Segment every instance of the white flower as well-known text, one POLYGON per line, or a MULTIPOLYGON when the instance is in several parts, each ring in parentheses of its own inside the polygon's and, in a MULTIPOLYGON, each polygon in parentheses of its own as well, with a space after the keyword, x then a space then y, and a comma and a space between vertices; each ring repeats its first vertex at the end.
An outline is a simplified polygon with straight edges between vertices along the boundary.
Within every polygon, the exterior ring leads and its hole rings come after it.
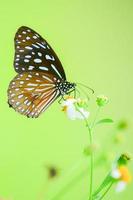
POLYGON ((122 165, 117 167, 116 167, 112 170, 111 175, 112 178, 115 179, 116 183, 116 189, 115 187, 116 192, 120 192, 124 190, 129 182, 130 182, 132 178, 130 173, 127 167, 122 165))
POLYGON ((115 192, 121 192, 126 188, 127 184, 125 181, 119 181, 116 186, 115 190, 117 191, 115 192))
POLYGON ((118 179, 122 176, 121 175, 120 171, 116 168, 117 169, 113 169, 112 173, 111 171, 111 175, 114 179, 118 179))
POLYGON ((85 110, 83 101, 79 99, 76 99, 72 97, 68 97, 62 104, 62 109, 65 113, 66 112, 67 115, 69 119, 74 120, 79 119, 83 120, 88 118, 89 116, 89 112, 86 110, 85 110))

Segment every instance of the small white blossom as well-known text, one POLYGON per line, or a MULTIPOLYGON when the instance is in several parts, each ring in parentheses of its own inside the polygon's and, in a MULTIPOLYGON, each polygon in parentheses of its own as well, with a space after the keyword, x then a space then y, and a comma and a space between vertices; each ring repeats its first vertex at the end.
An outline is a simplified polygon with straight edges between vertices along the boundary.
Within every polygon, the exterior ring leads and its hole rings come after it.
POLYGON ((116 189, 115 187, 116 192, 121 192, 125 189, 127 185, 131 180, 131 175, 127 167, 122 165, 122 166, 115 167, 112 171, 111 174, 111 176, 114 180, 115 178, 116 184, 116 189))
POLYGON ((111 173, 111 176, 115 179, 119 179, 121 176, 121 174, 119 170, 117 169, 113 169, 111 173))
POLYGON ((115 188, 116 192, 122 192, 124 189, 125 191, 125 189, 127 185, 128 184, 124 181, 119 181, 116 186, 116 190, 115 188))
POLYGON ((62 105, 62 109, 65 113, 66 112, 67 115, 69 119, 73 120, 80 119, 80 120, 87 119, 89 117, 89 113, 83 106, 84 104, 82 103, 81 105, 80 102, 83 102, 79 99, 76 99, 72 97, 68 97, 65 101, 63 101, 62 105))

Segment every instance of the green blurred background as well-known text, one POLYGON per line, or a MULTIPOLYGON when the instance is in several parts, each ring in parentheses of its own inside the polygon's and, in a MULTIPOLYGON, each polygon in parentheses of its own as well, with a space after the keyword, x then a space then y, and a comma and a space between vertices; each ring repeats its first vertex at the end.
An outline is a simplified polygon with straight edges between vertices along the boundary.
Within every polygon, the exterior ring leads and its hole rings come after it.
MULTIPOLYGON (((119 152, 132 152, 133 139, 132 135, 133 111, 133 97, 132 92, 133 80, 133 4, 132 0, 55 0, 36 0, 38 1, 26 0, 21 1, 15 0, 9 1, 5 0, 1 0, 0 5, 0 36, 1 40, 0 45, 0 52, 1 57, 0 62, 1 85, 0 110, 0 184, 0 196, 6 198, 10 197, 14 200, 40 200, 39 194, 44 190, 44 199, 49 200, 57 191, 77 174, 83 171, 87 166, 89 161, 84 158, 83 153, 84 146, 88 144, 88 133, 82 121, 69 121, 61 110, 60 106, 56 101, 39 119, 29 119, 16 113, 13 109, 9 109, 7 102, 7 90, 9 82, 16 74, 13 68, 14 44, 14 35, 18 27, 25 25, 34 29, 44 37, 49 42, 56 52, 62 62, 66 72, 68 80, 80 82, 84 83, 90 86, 95 90, 95 94, 104 94, 108 96, 110 100, 109 104, 101 112, 100 117, 111 117, 116 123, 122 119, 127 120, 129 124, 129 128, 125 131, 124 136, 125 140, 122 144, 114 145, 112 142, 113 133, 118 132, 111 125, 98 127, 95 133, 95 137, 96 143, 101 144, 101 149, 95 153, 96 158, 100 151, 105 151, 112 155, 112 150, 115 155, 119 152), (60 170, 60 177, 51 182, 48 187, 45 165, 57 166, 60 170), (72 166, 76 166, 71 173, 69 173, 72 166), (77 163, 81 161, 78 167, 77 163)), ((89 172, 66 192, 60 199, 65 200, 87 200, 89 184, 89 172)), ((131 183, 125 192, 116 195, 113 189, 105 199, 115 200, 119 199, 124 200, 130 200, 133 194, 132 187, 131 183)), ((99 164, 95 172, 95 185, 99 184, 107 172, 107 166, 99 164)), ((96 107, 94 98, 92 96, 89 109, 92 118, 95 112, 96 107)), ((129 165, 131 170, 133 165, 129 165)))

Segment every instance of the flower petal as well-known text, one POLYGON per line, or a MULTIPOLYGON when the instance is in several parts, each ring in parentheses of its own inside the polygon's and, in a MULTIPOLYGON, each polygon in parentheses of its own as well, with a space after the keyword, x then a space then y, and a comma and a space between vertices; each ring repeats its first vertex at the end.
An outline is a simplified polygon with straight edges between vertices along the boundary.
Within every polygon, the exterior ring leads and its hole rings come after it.
POLYGON ((89 115, 89 113, 84 107, 84 103, 83 103, 84 101, 80 99, 76 99, 72 97, 68 97, 64 102, 63 100, 62 107, 62 111, 66 112, 67 115, 69 119, 73 120, 78 119, 82 119, 80 120, 87 119, 89 115), (80 105, 79 103, 80 101, 80 105))
POLYGON ((76 119, 76 110, 74 105, 72 105, 68 107, 67 110, 67 115, 69 119, 74 120, 76 119))
POLYGON ((112 174, 111 172, 111 176, 115 179, 119 179, 121 176, 121 174, 119 170, 117 169, 113 169, 112 174))
POLYGON ((83 120, 88 118, 90 113, 82 108, 79 108, 79 111, 76 111, 76 118, 79 119, 83 120))
POLYGON ((121 192, 126 188, 127 184, 127 183, 123 181, 119 181, 116 186, 116 192, 121 192))

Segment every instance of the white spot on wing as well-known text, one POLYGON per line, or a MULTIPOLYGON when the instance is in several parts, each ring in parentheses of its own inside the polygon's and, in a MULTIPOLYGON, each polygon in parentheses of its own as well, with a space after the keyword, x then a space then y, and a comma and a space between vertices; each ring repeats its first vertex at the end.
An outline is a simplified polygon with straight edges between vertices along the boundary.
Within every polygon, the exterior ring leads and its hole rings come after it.
POLYGON ((30 40, 30 37, 28 36, 27 35, 26 40, 30 40))
POLYGON ((20 81, 20 84, 24 84, 24 81, 20 81))
POLYGON ((20 103, 21 102, 16 102, 17 107, 20 103))
POLYGON ((39 69, 46 71, 48 71, 48 68, 43 66, 39 66, 39 69))
POLYGON ((31 104, 30 100, 27 104, 29 106, 31 104))
POLYGON ((50 49, 50 48, 47 44, 47 48, 50 49))
POLYGON ((29 50, 32 50, 33 48, 29 46, 24 47, 29 50))
POLYGON ((23 96, 23 94, 21 94, 17 97, 20 98, 24 97, 23 96))
POLYGON ((12 97, 16 95, 14 94, 13 92, 10 96, 12 97))
POLYGON ((43 48, 46 49, 46 48, 47 47, 42 44, 37 42, 38 45, 43 48))
POLYGON ((56 73, 57 73, 60 78, 62 78, 61 74, 59 72, 53 64, 51 64, 51 66, 56 73))
POLYGON ((28 69, 30 70, 34 69, 34 66, 29 66, 28 69))
POLYGON ((33 38, 36 39, 37 39, 37 36, 34 35, 33 38))
POLYGON ((24 62, 27 63, 30 61, 28 59, 24 59, 24 62))
POLYGON ((31 55, 26 55, 25 58, 31 58, 31 55))
POLYGON ((54 62, 55 58, 52 56, 47 55, 45 56, 47 60, 53 60, 54 62))
POLYGON ((31 78, 33 76, 29 74, 28 77, 31 78))
POLYGON ((39 51, 38 54, 41 58, 42 54, 41 51, 40 53, 39 51))
POLYGON ((41 63, 43 61, 41 59, 37 58, 33 60, 35 61, 33 62, 37 63, 41 63))
POLYGON ((31 45, 37 48, 40 48, 38 45, 34 44, 31 45))

